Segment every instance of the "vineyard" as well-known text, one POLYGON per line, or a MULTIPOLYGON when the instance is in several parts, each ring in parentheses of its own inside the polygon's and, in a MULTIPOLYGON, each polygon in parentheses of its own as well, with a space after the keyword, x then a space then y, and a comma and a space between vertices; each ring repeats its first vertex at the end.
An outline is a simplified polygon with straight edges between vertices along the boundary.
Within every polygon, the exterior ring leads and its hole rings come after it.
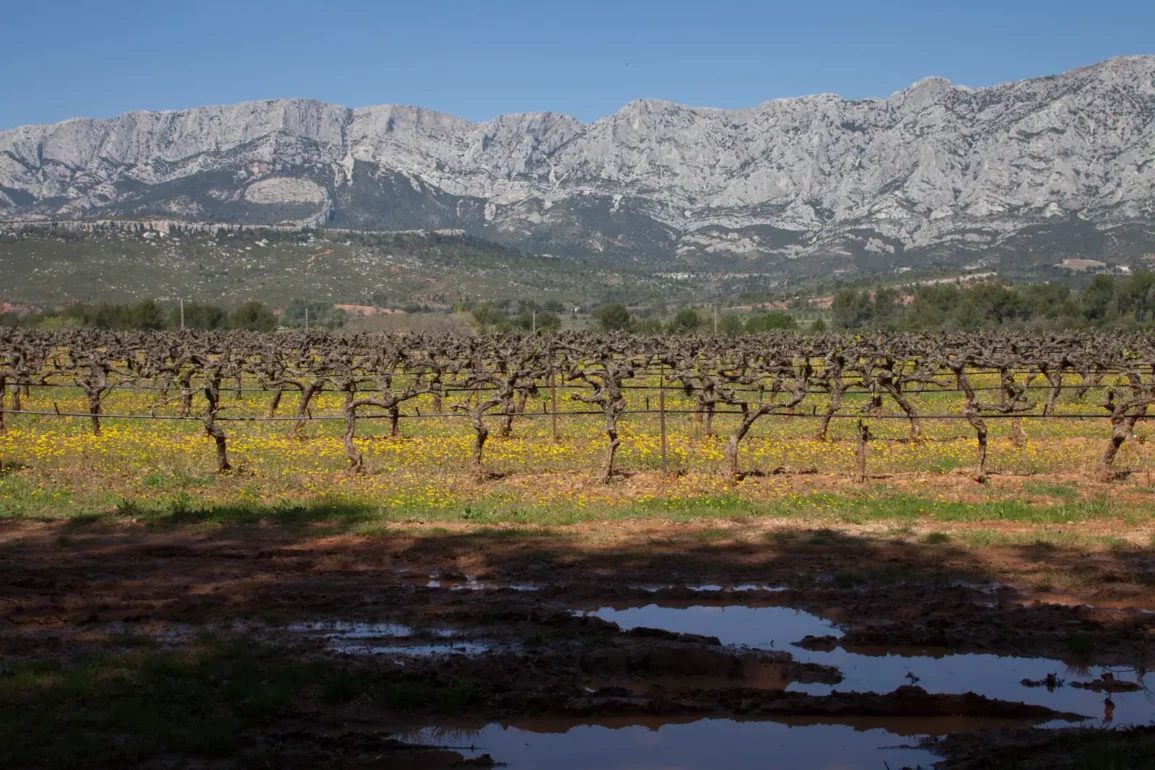
POLYGON ((1155 340, 1145 335, 979 336, 956 337, 895 335, 874 337, 771 335, 740 338, 598 336, 330 336, 325 334, 47 333, 9 331, 0 342, 0 433, 7 458, 19 462, 31 446, 42 452, 73 439, 80 419, 97 439, 111 427, 120 438, 102 451, 116 451, 137 430, 188 438, 190 424, 214 441, 216 471, 230 472, 239 454, 252 471, 261 468, 261 447, 274 450, 293 466, 332 469, 335 448, 349 473, 370 472, 374 455, 384 455, 383 469, 428 468, 449 473, 466 461, 478 482, 490 477, 485 458, 489 438, 526 440, 495 452, 502 473, 581 468, 600 439, 598 477, 608 484, 618 470, 641 469, 716 471, 737 482, 749 471, 844 472, 863 482, 869 470, 889 472, 965 468, 981 483, 992 469, 1019 474, 1086 471, 1105 481, 1149 466, 1140 446, 1133 451, 1135 467, 1119 471, 1115 459, 1155 401, 1155 340), (378 438, 394 439, 389 451, 374 448, 378 438), (753 465, 742 465, 745 446, 753 465))
POLYGON ((445 768, 508 761, 512 767, 637 767, 659 755, 682 767, 763 767, 768 744, 792 767, 1145 767, 1155 735, 1147 725, 1155 716, 1148 655, 1155 646, 1155 514, 1149 417, 1155 414, 1155 336, 1139 333, 643 336, 623 334, 406 335, 309 333, 44 331, 0 331, 0 707, 15 718, 0 726, 0 760, 5 766, 198 767, 203 758, 242 757, 235 766, 445 768), (710 751, 729 744, 726 764, 710 751))

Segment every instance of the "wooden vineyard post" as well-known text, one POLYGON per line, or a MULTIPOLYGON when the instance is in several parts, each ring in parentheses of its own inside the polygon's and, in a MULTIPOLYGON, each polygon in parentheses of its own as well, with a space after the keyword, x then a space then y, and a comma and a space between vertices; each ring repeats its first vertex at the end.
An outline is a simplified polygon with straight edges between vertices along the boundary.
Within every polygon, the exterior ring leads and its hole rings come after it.
POLYGON ((660 368, 659 375, 659 412, 660 426, 661 448, 661 462, 663 475, 668 475, 667 440, 665 399, 664 376, 664 365, 660 368))
POLYGON ((558 374, 553 365, 552 356, 551 357, 550 377, 551 389, 551 418, 552 436, 554 443, 559 443, 559 437, 557 421, 558 405, 557 379, 558 374))
POLYGON ((870 439, 870 431, 868 427, 861 417, 857 420, 857 443, 856 466, 856 474, 855 481, 858 483, 864 483, 866 478, 866 455, 867 443, 870 439))

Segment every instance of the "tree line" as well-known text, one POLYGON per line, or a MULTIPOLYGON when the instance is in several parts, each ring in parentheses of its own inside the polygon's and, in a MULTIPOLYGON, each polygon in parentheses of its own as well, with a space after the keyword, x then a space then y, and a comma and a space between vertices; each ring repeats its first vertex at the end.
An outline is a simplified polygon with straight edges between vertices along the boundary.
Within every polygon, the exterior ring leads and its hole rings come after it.
MULTIPOLYGON (((596 311, 595 316, 601 329, 606 332, 625 331, 643 334, 655 334, 663 332, 682 334, 713 331, 713 319, 704 320, 700 311, 688 308, 677 311, 666 325, 652 315, 634 316, 623 304, 616 303, 603 306, 596 311)), ((789 313, 779 310, 771 310, 767 312, 759 312, 747 318, 731 313, 720 314, 717 318, 717 334, 725 336, 735 336, 770 331, 785 331, 799 329, 798 323, 789 313)), ((809 330, 817 332, 826 331, 825 323, 819 319, 809 330)))
MULTIPOLYGON (((148 299, 134 303, 77 303, 61 308, 26 314, 7 312, 0 314, 0 326, 63 330, 85 328, 125 331, 131 330, 154 331, 182 328, 182 307, 178 305, 167 308, 153 299, 148 299)), ((337 329, 345 324, 347 314, 329 304, 295 300, 278 313, 257 300, 246 302, 231 310, 207 303, 188 302, 183 305, 183 328, 204 331, 228 330, 271 331, 279 327, 302 328, 307 324, 313 328, 337 329)))
POLYGON ((891 286, 868 289, 845 289, 834 294, 831 307, 834 326, 841 329, 877 328, 899 330, 943 329, 969 331, 1009 326, 1029 326, 1047 328, 1070 328, 1088 326, 1145 326, 1155 321, 1155 273, 1138 269, 1128 277, 1096 274, 1087 287, 1078 293, 1061 284, 1035 284, 1016 287, 987 282, 969 284, 940 283, 904 290, 891 286))

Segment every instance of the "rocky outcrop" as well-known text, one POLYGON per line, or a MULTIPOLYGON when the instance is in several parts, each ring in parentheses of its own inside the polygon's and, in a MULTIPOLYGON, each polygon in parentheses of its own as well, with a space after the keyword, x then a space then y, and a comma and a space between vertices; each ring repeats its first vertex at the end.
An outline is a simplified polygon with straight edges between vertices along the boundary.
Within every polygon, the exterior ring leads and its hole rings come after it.
POLYGON ((154 216, 252 224, 305 223, 367 229, 454 228, 543 251, 674 258, 789 259, 817 256, 897 264, 917 253, 970 255, 997 248, 1035 249, 1042 238, 1059 250, 1064 237, 1083 250, 1143 251, 1155 241, 1143 224, 1155 211, 1155 57, 1128 57, 1048 77, 973 90, 931 77, 885 99, 851 101, 830 95, 783 99, 736 111, 689 107, 653 100, 636 101, 592 125, 551 113, 502 116, 481 124, 414 107, 387 106, 350 109, 307 100, 280 100, 161 113, 135 112, 109 120, 79 119, 0 132, 0 219, 154 216))

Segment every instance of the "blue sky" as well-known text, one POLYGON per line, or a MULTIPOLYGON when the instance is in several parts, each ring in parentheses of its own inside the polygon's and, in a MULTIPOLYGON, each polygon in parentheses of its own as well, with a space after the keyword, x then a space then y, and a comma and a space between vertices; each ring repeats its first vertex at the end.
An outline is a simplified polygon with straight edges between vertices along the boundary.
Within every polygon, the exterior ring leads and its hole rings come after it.
POLYGON ((687 104, 737 108, 780 97, 830 91, 849 97, 885 96, 924 76, 937 75, 972 86, 1054 73, 1114 56, 1155 52, 1155 3, 1150 0, 968 0, 816 0, 789 2, 738 0, 585 0, 581 2, 490 0, 230 0, 0 0, 0 23, 6 31, 0 55, 0 129, 79 116, 109 117, 132 109, 170 109, 299 95, 352 106, 388 103, 416 104, 480 121, 505 112, 553 110, 590 122, 637 98, 661 98, 687 104))

